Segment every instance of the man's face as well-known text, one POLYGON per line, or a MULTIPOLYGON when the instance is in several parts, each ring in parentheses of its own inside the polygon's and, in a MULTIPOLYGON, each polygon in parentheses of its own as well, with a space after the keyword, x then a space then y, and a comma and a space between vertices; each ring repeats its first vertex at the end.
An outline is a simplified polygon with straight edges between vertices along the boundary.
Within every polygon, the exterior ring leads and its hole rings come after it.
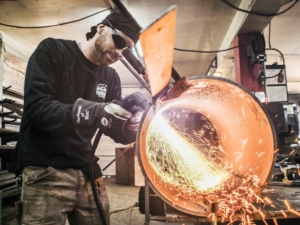
MULTIPOLYGON (((122 54, 122 49, 119 49, 116 47, 112 37, 113 32, 111 28, 106 26, 104 26, 104 28, 97 38, 95 42, 95 52, 94 50, 95 56, 95 60, 101 64, 107 66, 115 62, 123 57, 122 54)), ((118 31, 119 33, 125 41, 127 45, 127 47, 131 48, 134 46, 134 42, 128 37, 120 31, 118 31)))

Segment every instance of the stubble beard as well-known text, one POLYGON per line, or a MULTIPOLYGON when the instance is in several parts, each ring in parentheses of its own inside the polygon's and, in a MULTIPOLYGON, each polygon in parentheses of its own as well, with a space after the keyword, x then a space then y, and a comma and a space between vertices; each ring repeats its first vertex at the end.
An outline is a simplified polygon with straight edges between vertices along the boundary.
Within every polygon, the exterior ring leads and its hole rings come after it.
POLYGON ((109 54, 109 51, 105 49, 104 39, 103 36, 99 36, 96 41, 95 44, 95 49, 94 53, 95 59, 96 62, 101 64, 102 65, 107 66, 113 63, 109 60, 108 59, 106 55, 109 54))

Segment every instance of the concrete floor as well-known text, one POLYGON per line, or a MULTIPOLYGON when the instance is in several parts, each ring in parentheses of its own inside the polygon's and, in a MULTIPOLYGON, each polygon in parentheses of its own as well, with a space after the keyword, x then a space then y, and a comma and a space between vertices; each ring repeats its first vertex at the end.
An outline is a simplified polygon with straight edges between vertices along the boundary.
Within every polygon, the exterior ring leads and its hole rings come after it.
POLYGON ((145 220, 145 215, 139 213, 139 207, 131 207, 138 202, 138 193, 140 188, 136 186, 126 185, 120 185, 115 182, 115 177, 106 177, 105 182, 110 203, 111 221, 111 225, 143 225, 145 220), (112 213, 117 210, 119 212, 112 213))
MULTIPOLYGON (((111 221, 111 225, 143 225, 145 220, 145 215, 140 214, 138 207, 133 207, 138 201, 138 193, 140 188, 136 186, 124 185, 117 184, 115 181, 115 177, 106 177, 105 182, 107 190, 110 203, 111 221)), ((15 219, 11 222, 1 225, 18 225, 15 219)), ((69 225, 68 221, 65 225, 69 225)))
MULTIPOLYGON (((139 191, 140 187, 136 186, 116 184, 116 179, 113 175, 112 177, 106 177, 105 182, 107 190, 110 203, 111 221, 111 225, 144 225, 145 221, 145 215, 140 213, 138 206, 132 207, 138 203, 138 199, 139 191)), ((300 217, 299 219, 281 220, 278 221, 278 225, 300 225, 300 217)), ((151 221, 149 225, 183 225, 182 223, 168 223, 153 221, 151 221)), ((256 221, 256 225, 266 225, 261 221, 256 221)), ((17 225, 16 221, 12 221, 12 222, 5 225, 17 225)), ((268 221, 268 225, 274 225, 273 221, 268 221)), ((211 223, 199 223, 202 225, 211 225, 211 223)), ((184 225, 193 225, 195 224, 189 223, 185 223, 184 225)), ((235 225, 239 225, 239 222, 233 224, 235 225)), ((223 223, 222 225, 228 224, 227 223, 223 223)), ((68 225, 68 223, 65 224, 68 225)))

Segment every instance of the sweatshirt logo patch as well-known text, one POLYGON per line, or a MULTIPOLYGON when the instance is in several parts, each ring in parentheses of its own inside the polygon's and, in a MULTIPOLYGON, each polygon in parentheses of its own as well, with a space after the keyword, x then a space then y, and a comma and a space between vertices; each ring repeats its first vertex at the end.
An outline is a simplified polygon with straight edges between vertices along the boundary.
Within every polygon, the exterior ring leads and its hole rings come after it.
POLYGON ((81 118, 83 118, 85 120, 89 120, 89 110, 85 110, 85 112, 82 112, 82 106, 79 106, 78 109, 76 116, 77 120, 76 121, 78 124, 81 123, 81 118))
POLYGON ((108 126, 108 122, 107 118, 103 117, 102 116, 101 123, 104 127, 107 127, 108 126))
POLYGON ((75 121, 78 123, 80 123, 80 117, 82 106, 79 106, 78 109, 76 116, 77 120, 75 121))
POLYGON ((107 90, 107 85, 105 84, 98 84, 96 88, 96 94, 97 96, 102 98, 105 99, 107 90))

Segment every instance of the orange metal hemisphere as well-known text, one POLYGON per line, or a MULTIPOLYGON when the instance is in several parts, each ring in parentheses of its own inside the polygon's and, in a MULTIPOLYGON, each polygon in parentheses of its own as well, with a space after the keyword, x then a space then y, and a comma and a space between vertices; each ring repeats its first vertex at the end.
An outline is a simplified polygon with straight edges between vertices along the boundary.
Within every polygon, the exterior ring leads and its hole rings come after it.
POLYGON ((268 115, 254 96, 243 87, 235 83, 224 79, 205 76, 189 82, 193 86, 178 98, 166 101, 158 101, 144 114, 137 138, 138 158, 143 173, 151 188, 166 202, 181 211, 190 214, 200 216, 207 216, 210 211, 207 203, 217 203, 219 207, 219 212, 224 217, 229 217, 232 212, 252 202, 260 193, 269 178, 271 170, 274 165, 274 151, 276 147, 276 142, 273 126, 268 115), (231 212, 227 212, 225 208, 230 208, 231 212))

